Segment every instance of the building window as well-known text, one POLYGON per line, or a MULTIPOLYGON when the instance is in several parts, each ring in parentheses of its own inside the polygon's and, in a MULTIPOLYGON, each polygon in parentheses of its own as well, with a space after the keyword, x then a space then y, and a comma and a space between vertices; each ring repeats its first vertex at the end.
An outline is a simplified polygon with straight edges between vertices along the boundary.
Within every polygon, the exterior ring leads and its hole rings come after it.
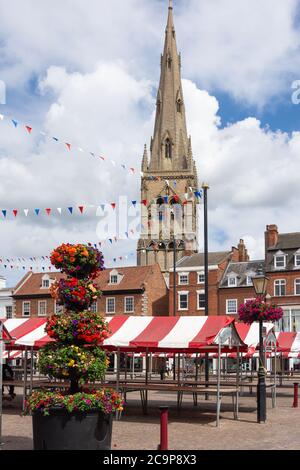
POLYGON ((300 279, 295 279, 294 292, 295 295, 300 295, 300 279))
POLYGON ((237 280, 236 276, 232 276, 228 277, 228 286, 232 287, 236 287, 237 285, 237 280))
POLYGON ((300 330, 300 310, 299 306, 295 308, 283 308, 284 312, 284 314, 282 318, 275 326, 276 330, 282 331, 285 332, 299 332, 300 330))
POLYGON ((124 309, 125 313, 133 313, 134 311, 134 297, 125 297, 124 302, 124 309))
POLYGON ((283 253, 281 256, 281 254, 279 255, 275 255, 274 260, 274 264, 275 268, 285 268, 286 266, 286 257, 283 253))
POLYGON ((12 317, 12 306, 7 306, 5 307, 6 311, 6 317, 7 319, 11 319, 12 317))
POLYGON ((253 285, 252 278, 252 276, 248 275, 247 274, 246 281, 247 286, 249 286, 253 285))
POLYGON ((59 305, 55 300, 54 303, 54 308, 55 314, 59 315, 62 314, 63 314, 63 305, 59 305))
POLYGON ((181 292, 177 295, 179 295, 179 310, 188 310, 188 293, 186 292, 181 292))
POLYGON ((118 275, 114 274, 112 275, 110 275, 110 284, 118 284, 118 275))
POLYGON ((106 313, 110 314, 115 313, 115 298, 114 298, 110 297, 112 298, 107 298, 106 301, 106 313))
POLYGON ((282 279, 280 279, 274 281, 274 296, 278 297, 279 296, 285 296, 286 294, 286 281, 282 279))
POLYGON ((204 290, 202 291, 197 291, 197 309, 200 310, 204 310, 205 308, 205 292, 204 290))
POLYGON ((47 314, 47 302, 45 301, 39 301, 38 304, 38 316, 46 316, 47 314))
POLYGON ((22 305, 22 315, 25 317, 29 317, 30 315, 30 301, 24 301, 22 305))
POLYGON ((226 300, 226 314, 236 314, 237 312, 237 299, 230 299, 226 300))
POLYGON ((93 313, 97 313, 98 310, 97 305, 97 301, 96 301, 92 302, 92 303, 90 307, 90 311, 93 313))
POLYGON ((181 273, 180 275, 179 273, 179 285, 187 285, 189 280, 189 275, 185 273, 181 273))
POLYGON ((203 273, 198 273, 198 284, 204 284, 205 282, 205 274, 203 273))
POLYGON ((294 258, 294 263, 295 267, 300 267, 300 254, 296 254, 294 258))
POLYGON ((49 279, 43 279, 42 282, 42 288, 48 288, 50 287, 50 283, 49 279))
POLYGON ((170 159, 172 158, 172 146, 171 142, 169 138, 167 138, 165 142, 165 158, 170 159))

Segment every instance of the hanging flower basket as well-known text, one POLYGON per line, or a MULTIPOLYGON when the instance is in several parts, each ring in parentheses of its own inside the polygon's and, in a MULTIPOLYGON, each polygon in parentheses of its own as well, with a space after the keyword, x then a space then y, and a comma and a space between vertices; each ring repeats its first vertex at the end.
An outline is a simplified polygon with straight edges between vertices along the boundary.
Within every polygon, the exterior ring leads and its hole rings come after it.
POLYGON ((70 244, 62 244, 51 253, 51 263, 57 268, 69 275, 79 279, 94 278, 96 277, 99 271, 104 269, 104 261, 102 253, 97 249, 87 245, 79 244, 74 245, 70 244))
POLYGON ((250 324, 254 322, 260 321, 271 322, 276 322, 280 320, 283 315, 283 311, 281 307, 274 305, 267 304, 263 298, 255 298, 257 299, 250 300, 245 303, 240 305, 238 312, 239 320, 245 323, 250 324))
POLYGON ((89 281, 81 280, 73 277, 73 278, 64 279, 60 279, 59 282, 55 282, 51 287, 50 291, 53 298, 55 298, 58 305, 64 305, 67 310, 76 311, 80 311, 89 308, 94 301, 101 295, 101 291, 99 291, 96 285, 89 281))

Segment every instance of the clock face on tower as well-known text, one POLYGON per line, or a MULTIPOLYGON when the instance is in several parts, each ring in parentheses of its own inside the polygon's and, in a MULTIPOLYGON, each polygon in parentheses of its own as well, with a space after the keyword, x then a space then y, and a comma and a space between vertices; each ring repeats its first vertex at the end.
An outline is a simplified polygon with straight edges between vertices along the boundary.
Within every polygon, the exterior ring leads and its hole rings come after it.
POLYGON ((150 153, 145 146, 142 162, 141 193, 142 206, 141 235, 137 249, 137 260, 139 265, 146 265, 159 263, 162 271, 167 274, 174 261, 174 241, 177 260, 189 253, 197 251, 197 202, 193 194, 198 188, 197 173, 192 153, 191 140, 187 133, 185 110, 181 78, 181 58, 177 50, 172 4, 170 0, 165 37, 164 49, 161 59, 161 72, 156 104, 156 113, 153 137, 151 138, 150 153))

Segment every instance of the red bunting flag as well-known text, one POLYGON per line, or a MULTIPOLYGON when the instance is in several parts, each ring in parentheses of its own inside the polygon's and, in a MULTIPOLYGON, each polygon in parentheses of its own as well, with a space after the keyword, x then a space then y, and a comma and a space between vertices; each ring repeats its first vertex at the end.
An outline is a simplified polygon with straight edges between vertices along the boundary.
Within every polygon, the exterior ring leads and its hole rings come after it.
POLYGON ((25 127, 29 134, 32 132, 32 127, 31 127, 27 125, 25 127))
POLYGON ((84 207, 85 206, 80 206, 78 207, 81 214, 83 213, 84 207))
POLYGON ((130 168, 130 170, 133 172, 131 173, 135 173, 135 169, 134 168, 130 168))
POLYGON ((100 157, 104 162, 105 158, 106 157, 101 156, 100 157))
POLYGON ((66 143, 66 145, 69 151, 71 150, 71 144, 70 143, 66 143))
POLYGON ((47 208, 45 209, 48 216, 49 216, 51 212, 51 208, 47 208))
POLYGON ((179 199, 178 195, 174 195, 174 196, 173 198, 176 203, 177 201, 178 203, 179 199))
POLYGON ((16 217, 18 213, 18 211, 19 210, 15 209, 13 211, 14 216, 16 217))
POLYGON ((115 209, 116 205, 116 203, 111 203, 112 208, 115 209))
POLYGON ((147 206, 147 200, 143 200, 141 201, 144 206, 147 206))

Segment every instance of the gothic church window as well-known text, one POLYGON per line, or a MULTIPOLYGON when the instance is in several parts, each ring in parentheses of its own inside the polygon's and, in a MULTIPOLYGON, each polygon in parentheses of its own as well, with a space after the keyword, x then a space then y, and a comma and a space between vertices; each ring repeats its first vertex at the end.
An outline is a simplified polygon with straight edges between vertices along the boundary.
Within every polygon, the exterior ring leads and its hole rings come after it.
POLYGON ((165 142, 165 158, 170 159, 172 158, 172 146, 171 142, 169 138, 167 138, 165 142))

